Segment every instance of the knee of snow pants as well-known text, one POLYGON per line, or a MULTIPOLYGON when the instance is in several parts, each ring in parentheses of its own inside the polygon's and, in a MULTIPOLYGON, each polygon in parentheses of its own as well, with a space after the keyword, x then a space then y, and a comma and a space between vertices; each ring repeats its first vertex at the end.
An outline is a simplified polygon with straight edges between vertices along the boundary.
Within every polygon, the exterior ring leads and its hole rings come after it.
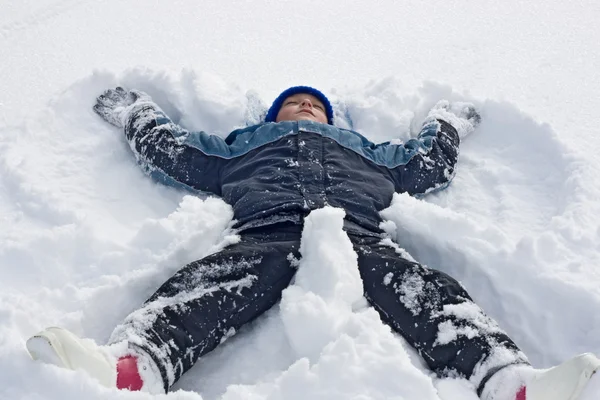
POLYGON ((160 287, 142 307, 128 316, 122 325, 116 329, 110 341, 128 340, 133 346, 138 346, 152 357, 161 371, 166 390, 176 382, 184 372, 191 368, 199 357, 207 353, 245 324, 264 313, 280 299, 282 291, 288 286, 296 270, 291 264, 290 254, 295 258, 299 257, 299 248, 302 226, 286 223, 247 230, 240 233, 240 242, 185 266, 160 287))
POLYGON ((350 236, 358 255, 358 262, 367 300, 379 313, 383 321, 404 337, 410 345, 416 348, 430 368, 440 376, 456 375, 468 378, 477 387, 490 370, 514 363, 527 363, 527 359, 514 342, 500 329, 495 321, 486 315, 473 301, 461 284, 447 274, 406 259, 391 246, 384 244, 378 238, 350 236))

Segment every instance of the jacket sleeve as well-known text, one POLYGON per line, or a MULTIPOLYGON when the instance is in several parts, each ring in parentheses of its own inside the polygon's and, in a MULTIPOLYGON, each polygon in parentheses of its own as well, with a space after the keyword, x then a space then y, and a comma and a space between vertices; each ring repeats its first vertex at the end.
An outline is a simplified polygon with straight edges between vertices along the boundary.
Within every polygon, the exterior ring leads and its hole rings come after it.
POLYGON ((437 119, 426 123, 416 139, 412 139, 403 144, 387 146, 396 146, 395 150, 389 148, 387 153, 391 158, 391 170, 396 186, 396 191, 401 193, 406 192, 411 195, 420 196, 436 190, 444 189, 454 177, 456 163, 458 159, 460 139, 456 129, 445 121, 437 119))
POLYGON ((132 110, 128 113, 124 126, 125 136, 139 163, 147 173, 158 180, 168 184, 173 184, 173 180, 193 189, 221 195, 220 175, 222 166, 226 161, 230 151, 229 147, 222 138, 202 132, 189 132, 171 121, 156 104, 149 102, 133 105, 132 110))

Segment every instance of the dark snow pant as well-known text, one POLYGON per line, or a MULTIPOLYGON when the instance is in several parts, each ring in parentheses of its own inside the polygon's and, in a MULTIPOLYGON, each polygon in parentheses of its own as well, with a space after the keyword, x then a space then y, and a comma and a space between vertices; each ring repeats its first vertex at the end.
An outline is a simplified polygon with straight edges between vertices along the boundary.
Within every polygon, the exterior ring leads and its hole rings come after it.
MULTIPOLYGON (((209 352, 245 324, 255 319, 276 304, 297 271, 290 261, 299 258, 299 248, 302 226, 285 223, 245 231, 240 234, 241 241, 219 252, 187 265, 160 287, 141 309, 131 314, 124 323, 121 331, 145 340, 135 343, 153 358, 161 372, 166 391, 203 355, 209 352)), ((392 247, 381 243, 378 237, 348 234, 357 253, 360 273, 364 283, 365 297, 379 313, 383 321, 388 324, 421 354, 428 366, 440 376, 455 375, 471 378, 478 364, 484 363, 499 350, 504 361, 507 354, 514 354, 513 358, 491 368, 497 370, 508 364, 527 361, 515 344, 472 301, 461 285, 444 273, 405 259, 392 247)), ((476 384, 485 384, 485 372, 476 384)))

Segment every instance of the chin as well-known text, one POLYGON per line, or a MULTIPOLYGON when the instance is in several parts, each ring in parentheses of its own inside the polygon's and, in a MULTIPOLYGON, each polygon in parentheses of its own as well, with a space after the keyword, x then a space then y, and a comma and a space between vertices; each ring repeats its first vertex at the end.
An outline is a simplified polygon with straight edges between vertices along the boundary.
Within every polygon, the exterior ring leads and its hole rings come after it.
POLYGON ((320 121, 317 118, 310 115, 301 115, 296 118, 297 121, 303 120, 314 121, 312 122, 324 123, 320 121))

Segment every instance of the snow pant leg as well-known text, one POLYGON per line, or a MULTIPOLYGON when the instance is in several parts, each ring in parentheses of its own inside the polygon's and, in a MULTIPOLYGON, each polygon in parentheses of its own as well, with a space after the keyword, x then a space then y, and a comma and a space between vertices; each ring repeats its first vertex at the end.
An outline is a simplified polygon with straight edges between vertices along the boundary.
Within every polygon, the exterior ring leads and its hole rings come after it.
POLYGON ((272 307, 280 298, 282 292, 288 285, 297 270, 291 265, 290 253, 297 259, 302 226, 290 224, 279 224, 245 231, 240 234, 241 241, 217 253, 186 265, 160 287, 156 293, 138 310, 129 315, 121 326, 116 329, 111 338, 112 342, 127 340, 133 348, 140 349, 152 357, 160 370, 166 391, 203 355, 209 352, 243 325, 251 321, 272 307))
POLYGON ((365 297, 379 313, 383 321, 404 337, 422 356, 430 368, 440 376, 462 376, 468 378, 477 388, 482 387, 492 374, 505 366, 518 363, 528 363, 527 359, 514 342, 475 304, 466 291, 456 280, 444 273, 403 258, 393 247, 382 243, 378 238, 349 235, 357 252, 360 271, 364 283, 365 297))

